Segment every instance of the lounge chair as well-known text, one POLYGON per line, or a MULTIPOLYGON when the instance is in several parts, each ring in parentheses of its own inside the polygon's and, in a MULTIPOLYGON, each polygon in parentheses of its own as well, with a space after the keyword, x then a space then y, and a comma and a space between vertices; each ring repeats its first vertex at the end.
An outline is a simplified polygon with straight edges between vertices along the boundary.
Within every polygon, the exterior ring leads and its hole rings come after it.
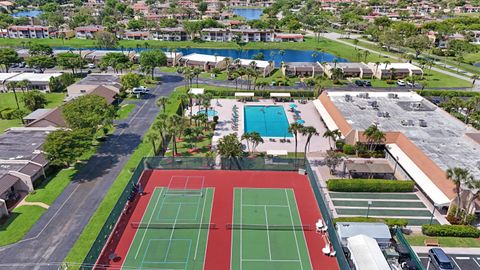
POLYGON ((329 244, 327 244, 323 249, 322 247, 322 251, 324 254, 329 256, 331 252, 331 249, 329 244))
POLYGON ((318 220, 316 224, 315 223, 316 229, 317 232, 321 232, 321 230, 324 226, 323 220, 319 219, 318 220))

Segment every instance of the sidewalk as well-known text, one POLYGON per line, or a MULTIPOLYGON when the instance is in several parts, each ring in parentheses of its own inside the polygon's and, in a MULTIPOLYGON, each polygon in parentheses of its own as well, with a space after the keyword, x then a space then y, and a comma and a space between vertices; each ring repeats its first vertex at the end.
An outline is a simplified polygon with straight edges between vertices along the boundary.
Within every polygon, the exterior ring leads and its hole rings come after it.
MULTIPOLYGON (((480 255, 480 248, 457 247, 439 247, 443 250, 448 254, 463 254, 476 255, 480 255)), ((429 250, 434 247, 418 246, 412 246, 412 248, 417 254, 420 253, 428 253, 429 250)))

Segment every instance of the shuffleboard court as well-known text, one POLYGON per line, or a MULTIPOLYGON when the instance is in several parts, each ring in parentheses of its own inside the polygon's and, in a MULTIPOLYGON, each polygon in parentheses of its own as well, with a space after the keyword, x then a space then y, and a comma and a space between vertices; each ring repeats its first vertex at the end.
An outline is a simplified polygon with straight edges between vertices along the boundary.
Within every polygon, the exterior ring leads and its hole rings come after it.
POLYGON ((131 226, 137 229, 135 236, 121 269, 174 269, 197 270, 204 269, 205 252, 209 230, 215 226, 210 221, 213 193, 213 189, 191 190, 172 190, 168 188, 155 188, 141 222, 132 222, 131 226))
POLYGON ((302 226, 294 193, 292 189, 234 188, 234 200, 233 223, 229 226, 232 230, 232 247, 231 270, 238 270, 296 270, 307 270, 312 269, 308 253, 304 231, 311 229, 306 226, 302 226))

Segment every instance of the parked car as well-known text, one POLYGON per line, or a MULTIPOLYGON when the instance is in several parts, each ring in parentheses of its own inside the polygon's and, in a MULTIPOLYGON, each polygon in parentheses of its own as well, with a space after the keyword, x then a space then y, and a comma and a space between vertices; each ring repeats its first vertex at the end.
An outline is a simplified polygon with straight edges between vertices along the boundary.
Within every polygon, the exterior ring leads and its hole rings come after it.
POLYGON ((96 67, 95 64, 91 63, 87 63, 89 64, 87 65, 89 69, 94 69, 96 67))
POLYGON ((20 62, 18 65, 19 68, 23 68, 27 66, 26 65, 25 62, 20 62))
POLYGON ((433 248, 429 250, 428 255, 431 262, 435 269, 442 270, 450 270, 455 269, 455 267, 451 260, 445 253, 441 248, 433 248))
POLYGON ((149 91, 146 87, 142 86, 134 88, 133 88, 131 92, 134 94, 145 94, 149 92, 149 91))
POLYGON ((401 80, 398 80, 397 83, 398 86, 406 86, 406 85, 405 81, 401 80))
POLYGON ((363 86, 364 86, 364 82, 360 80, 355 80, 355 82, 354 82, 356 86, 360 87, 363 86))
POLYGON ((369 87, 373 86, 372 85, 370 81, 366 80, 363 81, 364 86, 369 87))

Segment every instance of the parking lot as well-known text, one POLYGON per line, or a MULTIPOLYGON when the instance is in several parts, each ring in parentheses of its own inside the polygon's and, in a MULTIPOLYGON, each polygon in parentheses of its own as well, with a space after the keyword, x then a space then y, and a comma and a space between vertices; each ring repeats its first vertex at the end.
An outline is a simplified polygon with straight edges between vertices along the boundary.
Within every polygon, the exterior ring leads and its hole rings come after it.
MULTIPOLYGON (((458 270, 480 270, 480 255, 464 254, 447 254, 455 265, 455 269, 458 270)), ((424 253, 417 254, 425 267, 426 270, 438 270, 431 263, 428 257, 428 254, 424 253)))

